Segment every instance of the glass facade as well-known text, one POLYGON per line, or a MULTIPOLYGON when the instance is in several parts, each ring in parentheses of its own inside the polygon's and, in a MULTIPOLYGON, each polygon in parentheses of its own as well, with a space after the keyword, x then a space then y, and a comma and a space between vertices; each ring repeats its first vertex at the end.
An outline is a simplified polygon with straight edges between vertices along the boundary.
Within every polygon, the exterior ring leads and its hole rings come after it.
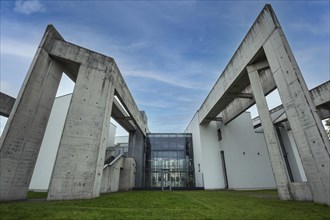
POLYGON ((147 135, 146 152, 146 187, 195 187, 194 176, 193 157, 192 134, 169 134, 163 133, 157 134, 153 133, 147 135))

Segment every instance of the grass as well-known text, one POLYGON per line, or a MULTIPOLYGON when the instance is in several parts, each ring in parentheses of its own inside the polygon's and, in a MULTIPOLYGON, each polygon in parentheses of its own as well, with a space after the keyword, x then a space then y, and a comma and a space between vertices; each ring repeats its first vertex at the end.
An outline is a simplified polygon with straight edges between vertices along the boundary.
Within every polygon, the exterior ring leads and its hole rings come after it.
POLYGON ((276 191, 172 191, 168 192, 156 191, 132 191, 130 192, 121 192, 105 194, 98 198, 87 200, 63 201, 49 201, 41 200, 41 198, 46 198, 46 193, 35 193, 29 192, 27 201, 11 202, 4 202, 0 203, 0 219, 109 219, 314 219, 330 219, 330 207, 307 202, 282 201, 278 199, 276 191))

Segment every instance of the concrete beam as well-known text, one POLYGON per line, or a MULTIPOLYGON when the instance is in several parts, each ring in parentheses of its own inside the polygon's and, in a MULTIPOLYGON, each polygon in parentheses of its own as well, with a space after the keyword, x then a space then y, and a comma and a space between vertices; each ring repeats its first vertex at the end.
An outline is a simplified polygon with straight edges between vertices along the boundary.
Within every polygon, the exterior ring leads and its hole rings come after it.
POLYGON ((270 5, 266 5, 252 26, 226 67, 203 103, 199 110, 200 119, 199 120, 200 124, 208 123, 220 114, 220 112, 227 107, 230 102, 232 102, 232 98, 225 96, 230 92, 240 92, 248 86, 248 81, 245 68, 247 65, 255 62, 259 62, 259 59, 264 60, 264 55, 261 48, 271 34, 279 24, 273 11, 270 5), (241 91, 234 91, 238 89, 241 91))
POLYGON ((104 161, 110 118, 114 96, 114 88, 111 68, 106 71, 84 64, 81 64, 65 123, 49 188, 48 196, 47 200, 84 199, 97 197, 100 193, 104 161))
POLYGON ((129 114, 139 130, 146 136, 147 125, 145 124, 137 106, 122 76, 119 69, 116 64, 113 58, 109 57, 103 55, 87 49, 78 46, 63 40, 55 40, 51 49, 50 54, 55 58, 61 60, 65 59, 74 63, 83 63, 91 67, 96 68, 101 71, 107 71, 111 69, 112 72, 110 77, 113 79, 115 88, 115 94, 119 99, 129 114))
POLYGON ((281 99, 292 130, 293 136, 297 146, 302 162, 313 196, 314 201, 316 202, 330 205, 330 171, 329 142, 319 116, 298 66, 287 41, 281 28, 279 26, 269 38, 263 47, 272 71, 274 73, 274 77, 278 90, 281 99))
POLYGON ((267 102, 264 95, 261 82, 259 77, 258 70, 254 65, 250 66, 247 66, 247 69, 251 85, 256 102, 257 107, 259 115, 263 128, 265 138, 272 168, 278 192, 280 198, 284 200, 290 200, 293 198, 289 183, 290 182, 288 176, 280 146, 280 144, 277 138, 276 132, 271 119, 268 107, 267 102))
POLYGON ((330 110, 330 81, 328 81, 310 90, 310 94, 315 106, 320 109, 330 110))
POLYGON ((13 107, 15 102, 15 98, 12 97, 8 95, 1 92, 0 93, 0 115, 8 118, 13 107))
POLYGON ((30 68, 27 74, 7 122, 0 140, 0 201, 15 200, 25 199, 41 144, 61 77, 63 72, 63 66, 55 60, 52 59, 47 52, 51 44, 51 39, 62 37, 50 27, 48 27, 35 55, 30 68))
MULTIPOLYGON (((330 111, 328 108, 330 104, 330 81, 328 81, 314 88, 309 91, 314 104, 318 111, 317 111, 319 116, 321 120, 326 119, 330 117, 330 111)), ((280 105, 270 110, 270 113, 274 124, 277 124, 287 120, 287 117, 285 113, 283 105, 280 105)), ((256 127, 260 126, 260 121, 259 117, 257 117, 253 119, 253 123, 254 127, 256 127)), ((234 106, 237 108, 240 106, 234 106)))
POLYGON ((136 126, 131 116, 126 113, 126 111, 122 108, 121 104, 116 100, 118 99, 114 99, 114 101, 111 116, 114 119, 127 131, 129 132, 134 131, 136 130, 136 126))
MULTIPOLYGON (((224 123, 227 124, 234 119, 253 105, 255 104, 255 102, 254 98, 250 99, 242 99, 237 96, 232 98, 233 99, 229 105, 222 111, 222 115, 224 123)), ((263 93, 266 95, 273 91, 276 87, 275 80, 274 82, 272 71, 271 73, 270 69, 265 69, 267 70, 261 70, 260 77, 262 85, 263 93)), ((243 93, 248 93, 248 94, 252 93, 252 90, 250 84, 244 91, 243 89, 243 93)))

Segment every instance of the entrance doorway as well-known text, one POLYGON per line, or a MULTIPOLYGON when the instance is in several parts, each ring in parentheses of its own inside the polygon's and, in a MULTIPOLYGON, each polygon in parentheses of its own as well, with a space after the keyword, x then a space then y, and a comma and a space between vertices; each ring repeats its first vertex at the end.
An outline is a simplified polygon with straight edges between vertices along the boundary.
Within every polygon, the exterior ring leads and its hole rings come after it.
POLYGON ((167 190, 171 191, 172 187, 171 184, 172 186, 171 182, 172 184, 171 178, 171 174, 170 169, 161 169, 161 186, 163 191, 166 190, 167 190))
POLYGON ((227 174, 225 160, 224 151, 219 152, 221 153, 221 157, 222 165, 223 173, 224 181, 225 189, 228 189, 228 183, 227 174))

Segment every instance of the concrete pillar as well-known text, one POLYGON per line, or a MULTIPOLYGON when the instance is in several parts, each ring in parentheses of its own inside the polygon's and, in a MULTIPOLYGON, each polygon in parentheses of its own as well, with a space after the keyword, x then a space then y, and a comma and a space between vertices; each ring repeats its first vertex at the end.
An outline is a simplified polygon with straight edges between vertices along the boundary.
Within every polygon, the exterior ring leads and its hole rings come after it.
POLYGON ((50 184, 48 196, 48 200, 83 199, 97 197, 100 193, 102 176, 106 146, 108 135, 110 118, 114 94, 114 87, 113 82, 112 69, 102 71, 95 67, 81 64, 65 124, 50 184))
POLYGON ((267 146, 270 159, 278 192, 280 198, 284 200, 292 200, 292 194, 290 188, 289 180, 286 169, 282 154, 280 148, 280 144, 277 138, 275 129, 270 116, 268 107, 263 91, 258 72, 257 68, 252 65, 247 67, 248 75, 250 80, 251 86, 256 103, 259 115, 260 120, 262 125, 267 146))
POLYGON ((312 193, 314 201, 316 202, 330 205, 330 169, 329 142, 324 129, 299 68, 286 39, 281 29, 277 28, 263 46, 265 53, 271 69, 274 75, 274 79, 291 127, 294 139, 296 143, 302 162, 312 193))
POLYGON ((0 201, 25 199, 41 144, 50 114, 63 71, 63 67, 59 63, 52 59, 44 49, 39 47, 20 91, 0 140, 0 201))
POLYGON ((145 147, 145 139, 143 133, 139 130, 137 129, 136 131, 132 132, 129 133, 128 157, 133 157, 136 163, 135 186, 133 186, 137 188, 144 187, 145 185, 144 179, 145 169, 144 171, 145 165, 144 155, 145 153, 144 149, 145 147))

